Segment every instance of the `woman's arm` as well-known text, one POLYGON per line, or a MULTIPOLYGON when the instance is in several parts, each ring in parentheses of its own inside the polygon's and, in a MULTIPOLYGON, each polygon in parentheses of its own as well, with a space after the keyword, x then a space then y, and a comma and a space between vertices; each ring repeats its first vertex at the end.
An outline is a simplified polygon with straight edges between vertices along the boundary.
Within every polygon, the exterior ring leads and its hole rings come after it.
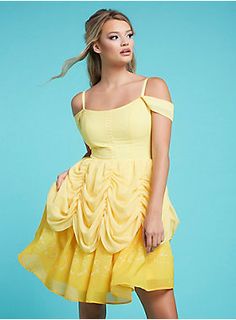
MULTIPOLYGON (((156 112, 152 112, 152 153, 153 165, 151 183, 151 190, 148 209, 149 213, 153 213, 161 218, 164 194, 167 182, 168 175, 170 163, 169 155, 169 151, 171 135, 172 121, 168 118, 156 112)), ((149 80, 148 87, 148 91, 147 95, 149 95, 172 102, 170 94, 168 87, 166 83, 162 78, 154 77, 149 80)))

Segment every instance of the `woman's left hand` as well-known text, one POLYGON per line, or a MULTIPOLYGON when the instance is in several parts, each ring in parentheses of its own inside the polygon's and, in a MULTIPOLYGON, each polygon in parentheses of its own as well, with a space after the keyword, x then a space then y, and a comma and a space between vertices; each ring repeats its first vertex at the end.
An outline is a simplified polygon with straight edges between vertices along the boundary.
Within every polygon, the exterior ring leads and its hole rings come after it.
POLYGON ((153 252, 153 248, 156 248, 164 239, 164 229, 162 220, 161 215, 159 215, 155 212, 149 212, 146 216, 145 218, 143 227, 142 232, 142 236, 145 248, 146 248, 147 253, 153 252))

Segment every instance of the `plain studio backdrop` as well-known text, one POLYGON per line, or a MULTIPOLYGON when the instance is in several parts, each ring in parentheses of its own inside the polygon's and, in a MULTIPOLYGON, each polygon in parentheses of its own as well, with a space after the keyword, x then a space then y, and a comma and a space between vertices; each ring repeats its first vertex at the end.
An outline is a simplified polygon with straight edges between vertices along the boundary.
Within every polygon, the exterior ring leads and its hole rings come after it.
MULTIPOLYGON (((174 256, 175 270, 175 294, 179 318, 236 318, 235 296, 236 280, 235 245, 236 231, 235 180, 236 158, 235 147, 236 85, 236 3, 230 2, 96 2, 0 2, 1 61, 0 71, 1 91, 1 229, 0 318, 77 318, 77 303, 69 301, 49 291, 35 276, 24 269, 17 260, 17 254, 32 241, 41 219, 48 189, 58 174, 74 164, 83 156, 86 150, 72 115, 70 103, 72 97, 78 92, 89 88, 88 79, 85 60, 73 66, 65 77, 40 86, 52 76, 59 74, 64 61, 79 54, 84 48, 84 22, 97 10, 103 8, 118 9, 130 18, 135 30, 135 51, 137 62, 137 73, 150 77, 159 76, 167 82, 175 108, 170 153, 170 170, 168 180, 169 193, 181 222, 171 243, 174 256)), ((133 303, 121 305, 107 305, 107 318, 145 318, 144 311, 134 291, 133 303)))

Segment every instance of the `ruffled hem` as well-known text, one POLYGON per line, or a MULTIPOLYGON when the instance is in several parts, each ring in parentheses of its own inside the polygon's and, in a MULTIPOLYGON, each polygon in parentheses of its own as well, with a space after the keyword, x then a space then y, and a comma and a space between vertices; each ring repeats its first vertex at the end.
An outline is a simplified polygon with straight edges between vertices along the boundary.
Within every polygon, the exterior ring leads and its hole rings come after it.
MULTIPOLYGON (((131 242, 143 223, 146 213, 150 190, 150 183, 152 171, 152 159, 103 159, 86 157, 82 159, 70 168, 69 172, 58 191, 56 189, 56 181, 52 184, 48 193, 46 205, 47 209, 47 221, 52 230, 59 232, 72 227, 74 232, 77 243, 84 252, 90 253, 96 250, 100 240, 108 253, 116 253, 127 247, 131 242)), ((179 223, 179 219, 168 195, 168 190, 166 186, 163 202, 162 217, 164 229, 164 243, 172 238, 179 223)))
POLYGON ((43 216, 41 222, 34 239, 22 252, 18 254, 18 260, 23 267, 36 275, 49 290, 58 295, 68 300, 78 302, 90 302, 106 304, 115 304, 130 303, 132 300, 132 292, 136 287, 140 287, 148 291, 174 287, 174 259, 169 241, 160 245, 152 252, 147 254, 142 242, 141 227, 138 231, 130 245, 121 251, 113 254, 107 252, 100 240, 98 244, 97 250, 91 253, 85 253, 77 244, 72 227, 60 232, 53 231, 48 224, 46 218, 47 212, 45 207, 43 216))

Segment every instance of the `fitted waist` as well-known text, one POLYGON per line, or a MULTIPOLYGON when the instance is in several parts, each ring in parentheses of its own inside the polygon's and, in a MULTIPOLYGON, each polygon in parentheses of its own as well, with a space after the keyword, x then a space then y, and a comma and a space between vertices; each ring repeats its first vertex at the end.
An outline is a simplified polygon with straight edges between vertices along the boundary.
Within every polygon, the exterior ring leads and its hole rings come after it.
POLYGON ((150 147, 148 146, 136 146, 134 147, 130 145, 123 145, 121 146, 106 146, 102 147, 100 146, 91 148, 91 153, 90 158, 111 159, 111 158, 118 159, 151 159, 151 154, 150 147))

